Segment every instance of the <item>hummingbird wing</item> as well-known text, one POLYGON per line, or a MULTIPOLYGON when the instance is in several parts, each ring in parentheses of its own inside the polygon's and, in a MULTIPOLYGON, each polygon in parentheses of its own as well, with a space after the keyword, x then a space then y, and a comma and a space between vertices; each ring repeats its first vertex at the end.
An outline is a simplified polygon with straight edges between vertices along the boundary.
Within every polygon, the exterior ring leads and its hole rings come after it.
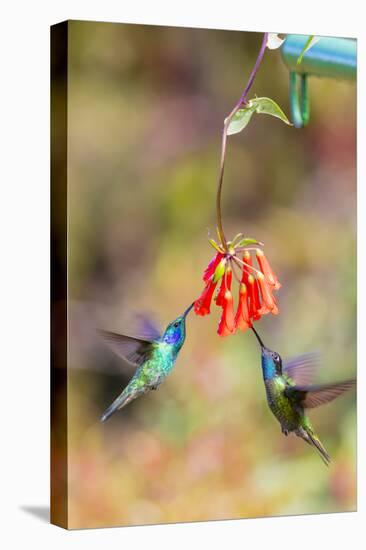
POLYGON ((285 362, 283 369, 283 374, 291 378, 296 384, 300 386, 308 384, 312 381, 318 368, 320 364, 320 354, 316 352, 305 354, 293 358, 285 362))
POLYGON ((146 339, 119 334, 112 332, 101 330, 100 333, 105 341, 115 353, 134 366, 141 366, 149 357, 154 348, 154 340, 146 339))
POLYGON ((352 379, 346 381, 329 384, 325 384, 304 386, 288 386, 285 391, 285 394, 296 402, 301 404, 305 408, 314 408, 330 402, 356 385, 356 379, 352 379))
POLYGON ((134 316, 137 321, 137 330, 135 334, 136 338, 149 341, 158 341, 161 337, 161 333, 159 329, 152 319, 148 315, 139 313, 134 316))

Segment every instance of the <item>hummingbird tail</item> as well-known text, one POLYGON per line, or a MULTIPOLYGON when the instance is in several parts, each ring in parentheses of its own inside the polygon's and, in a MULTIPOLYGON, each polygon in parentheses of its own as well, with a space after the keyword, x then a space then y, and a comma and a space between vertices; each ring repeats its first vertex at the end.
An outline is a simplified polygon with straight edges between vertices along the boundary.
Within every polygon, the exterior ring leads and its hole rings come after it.
POLYGON ((105 410, 100 419, 101 422, 104 422, 110 418, 116 411, 120 409, 126 405, 133 399, 132 395, 127 393, 124 390, 112 403, 109 407, 105 410))
POLYGON ((310 430, 303 430, 301 434, 299 434, 305 441, 314 447, 315 447, 326 466, 329 466, 331 459, 328 453, 327 452, 319 439, 313 431, 309 429, 310 430))

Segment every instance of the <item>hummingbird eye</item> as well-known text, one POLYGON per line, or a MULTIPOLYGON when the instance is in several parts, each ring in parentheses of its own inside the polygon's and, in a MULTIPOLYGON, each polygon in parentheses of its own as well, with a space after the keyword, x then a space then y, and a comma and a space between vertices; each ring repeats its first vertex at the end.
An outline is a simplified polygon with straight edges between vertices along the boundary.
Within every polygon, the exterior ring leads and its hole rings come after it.
POLYGON ((180 323, 179 322, 175 322, 173 326, 176 328, 178 328, 180 323))

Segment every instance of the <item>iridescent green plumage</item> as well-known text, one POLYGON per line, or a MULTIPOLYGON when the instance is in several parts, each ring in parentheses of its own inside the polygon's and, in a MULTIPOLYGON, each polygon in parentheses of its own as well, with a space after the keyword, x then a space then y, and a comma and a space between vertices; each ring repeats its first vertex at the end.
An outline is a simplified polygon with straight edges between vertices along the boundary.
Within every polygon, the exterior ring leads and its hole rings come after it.
POLYGON ((193 303, 184 313, 168 325, 162 337, 150 323, 145 337, 135 337, 102 331, 103 337, 117 354, 138 368, 127 386, 102 415, 101 422, 105 421, 116 411, 122 408, 135 399, 151 390, 155 390, 170 372, 184 343, 186 334, 185 325, 186 316, 192 308, 193 303))
POLYGON ((309 384, 317 364, 317 354, 304 355, 296 358, 284 365, 279 354, 265 347, 256 330, 252 328, 261 346, 262 358, 262 370, 268 404, 272 412, 280 423, 282 431, 286 436, 292 432, 317 449, 326 466, 330 461, 330 457, 315 432, 309 418, 305 412, 306 409, 316 407, 331 401, 355 385, 356 381, 354 379, 332 384, 313 385, 309 384))

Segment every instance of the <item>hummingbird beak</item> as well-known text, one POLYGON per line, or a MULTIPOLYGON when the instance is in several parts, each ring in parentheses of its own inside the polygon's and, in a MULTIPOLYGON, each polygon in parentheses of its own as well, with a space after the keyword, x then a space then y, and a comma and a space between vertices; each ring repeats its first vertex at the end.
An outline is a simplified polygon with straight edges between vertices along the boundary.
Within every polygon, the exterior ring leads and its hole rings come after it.
POLYGON ((265 347, 259 335, 256 330, 255 330, 253 326, 251 328, 255 335, 262 349, 265 348, 265 347))
POLYGON ((193 307, 194 305, 194 301, 185 311, 182 316, 183 318, 187 318, 186 317, 193 307))

